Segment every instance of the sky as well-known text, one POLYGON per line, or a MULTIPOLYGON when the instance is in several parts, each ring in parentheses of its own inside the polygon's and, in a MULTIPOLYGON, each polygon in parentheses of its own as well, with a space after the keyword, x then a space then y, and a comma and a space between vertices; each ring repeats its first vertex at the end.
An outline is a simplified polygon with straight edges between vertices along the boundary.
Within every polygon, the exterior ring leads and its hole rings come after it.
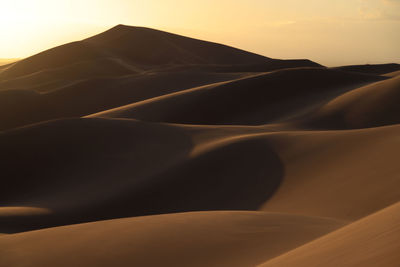
POLYGON ((104 31, 118 24, 155 28, 205 40, 226 44, 270 57, 286 59, 297 58, 306 58, 328 66, 374 63, 400 62, 400 0, 201 0, 50 0, 0 0, 0 58, 21 58, 29 56, 58 45, 82 39, 104 31))

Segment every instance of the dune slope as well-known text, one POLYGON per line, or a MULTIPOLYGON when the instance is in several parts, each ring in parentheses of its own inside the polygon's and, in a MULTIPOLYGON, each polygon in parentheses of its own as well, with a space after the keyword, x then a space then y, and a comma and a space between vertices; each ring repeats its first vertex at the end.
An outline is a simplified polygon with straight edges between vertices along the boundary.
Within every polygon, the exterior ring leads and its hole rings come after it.
POLYGON ((24 86, 9 90, 4 90, 0 91, 0 130, 5 130, 46 120, 69 117, 78 117, 113 108, 128 104, 134 102, 143 100, 201 85, 234 79, 248 74, 237 73, 235 74, 226 73, 184 72, 160 72, 140 75, 134 74, 121 77, 105 77, 101 76, 88 79, 78 80, 58 80, 54 82, 37 84, 31 83, 32 87, 25 89, 17 89, 20 88, 26 88, 24 86))
POLYGON ((400 261, 400 256, 398 252, 400 249, 400 244, 398 241, 400 237, 400 204, 398 203, 377 213, 342 228, 316 240, 276 258, 260 266, 264 267, 281 266, 296 266, 300 267, 305 266, 310 267, 315 266, 344 266, 348 267, 359 266, 378 266, 397 267, 400 261))
POLYGON ((280 157, 285 168, 285 175, 279 189, 270 200, 265 203, 263 210, 331 217, 349 221, 354 221, 395 203, 400 201, 400 194, 397 189, 400 185, 398 158, 400 157, 400 141, 398 137, 400 132, 400 125, 385 127, 347 131, 311 131, 279 133, 271 135, 269 140, 280 157))
POLYGON ((319 110, 305 119, 305 124, 315 127, 344 129, 376 127, 378 126, 396 124, 400 122, 400 109, 398 105, 400 98, 400 75, 390 79, 361 87, 339 96, 325 105, 319 110))
POLYGON ((281 214, 253 212, 207 212, 175 214, 130 218, 53 228, 12 235, 0 236, 0 267, 19 266, 136 266, 254 266, 329 232, 341 227, 343 223, 327 219, 281 214))
POLYGON ((89 117, 101 117, 134 118, 148 121, 178 123, 195 124, 261 124, 286 118, 294 115, 298 116, 321 102, 346 90, 370 82, 384 79, 383 77, 344 72, 319 68, 298 68, 256 75, 228 82, 211 85, 179 92, 140 102, 92 115, 89 117))
POLYGON ((47 69, 58 68, 82 61, 97 60, 104 58, 115 58, 139 70, 147 70, 161 67, 181 65, 224 65, 229 67, 242 65, 246 66, 259 65, 269 68, 278 68, 308 66, 320 66, 319 64, 305 60, 295 61, 275 60, 242 50, 219 44, 199 40, 148 28, 119 25, 105 32, 84 40, 70 43, 45 51, 33 56, 19 61, 0 73, 0 81, 13 79, 47 69))
POLYGON ((194 147, 191 135, 185 128, 169 125, 160 125, 128 120, 88 119, 71 119, 51 122, 23 128, 0 134, 1 160, 2 173, 1 182, 5 186, 1 188, 0 201, 4 207, 34 207, 46 209, 48 213, 18 215, 1 217, 0 224, 0 232, 15 232, 58 225, 140 215, 203 210, 255 210, 270 197, 280 184, 284 170, 279 158, 266 139, 260 138, 237 140, 212 145, 208 149, 196 154, 191 153, 194 147))

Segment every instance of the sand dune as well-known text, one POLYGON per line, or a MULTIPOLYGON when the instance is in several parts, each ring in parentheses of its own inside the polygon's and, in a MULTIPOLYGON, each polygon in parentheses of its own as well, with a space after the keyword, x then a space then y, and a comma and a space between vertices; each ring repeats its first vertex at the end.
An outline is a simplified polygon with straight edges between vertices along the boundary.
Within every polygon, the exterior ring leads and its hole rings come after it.
POLYGON ((296 65, 297 61, 292 61, 276 60, 234 48, 219 44, 194 39, 160 31, 147 28, 118 25, 108 31, 84 40, 63 45, 22 60, 11 66, 0 73, 0 80, 7 80, 30 74, 47 69, 53 68, 57 68, 82 61, 95 60, 112 57, 119 59, 130 65, 147 70, 155 67, 181 65, 225 65, 229 66, 242 65, 265 65, 267 68, 269 63, 275 64, 279 63, 281 68, 287 67, 308 66, 319 66, 319 64, 309 61, 300 61, 296 65))
POLYGON ((322 66, 309 60, 281 60, 269 58, 228 46, 210 42, 203 41, 143 27, 134 27, 123 25, 119 25, 107 31, 84 40, 101 48, 128 59, 133 62, 142 66, 167 65, 193 65, 226 66, 229 68, 241 66, 251 67, 252 66, 261 66, 268 68, 271 66, 277 68, 302 67, 307 66, 311 67, 322 66))
POLYGON ((339 96, 325 105, 318 111, 310 116, 306 123, 316 127, 344 129, 353 128, 361 128, 374 127, 386 125, 396 124, 400 122, 400 109, 398 105, 400 98, 400 76, 362 87, 339 96))
POLYGON ((331 217, 350 221, 361 218, 379 210, 400 200, 400 194, 396 188, 400 185, 399 168, 398 163, 400 143, 398 137, 400 129, 397 124, 396 126, 349 131, 295 132, 275 134, 270 142, 280 157, 285 168, 285 174, 282 185, 270 200, 265 203, 263 210, 331 217))
POLYGON ((400 155, 398 92, 400 88, 399 64, 361 65, 327 68, 308 60, 277 60, 231 47, 146 28, 120 25, 85 40, 65 44, 0 68, 0 267, 37 266, 264 266, 398 266, 398 252, 400 193, 399 159, 400 155))
POLYGON ((344 225, 340 222, 327 219, 269 213, 251 212, 208 212, 177 214, 131 218, 54 228, 0 237, 0 266, 98 266, 254 266, 294 248, 319 236, 334 230, 344 225))
POLYGON ((5 114, 0 119, 0 131, 29 124, 52 119, 87 115, 157 96, 193 87, 242 77, 244 73, 266 71, 277 69, 310 66, 316 67, 321 65, 307 60, 276 60, 227 46, 194 39, 147 28, 119 25, 103 33, 81 41, 69 43, 43 52, 10 65, 0 71, 0 114, 5 114), (57 93, 35 95, 24 91, 33 91, 43 93, 57 93))
POLYGON ((5 81, 0 83, 0 90, 29 90, 32 88, 37 88, 37 90, 46 92, 50 84, 54 87, 50 88, 53 90, 64 85, 69 84, 84 79, 98 77, 111 77, 128 75, 136 73, 134 68, 127 65, 125 65, 117 59, 109 58, 103 58, 96 60, 80 61, 75 63, 57 68, 46 69, 27 75, 19 77, 15 79, 5 81))
POLYGON ((390 77, 395 77, 400 75, 400 71, 393 71, 395 72, 388 73, 383 76, 390 77))
MULTIPOLYGON (((190 152, 191 142, 180 130, 169 126, 148 125, 141 122, 96 120, 81 120, 77 119, 54 122, 22 129, 2 134, 0 138, 2 153, 2 164, 3 174, 1 180, 8 186, 1 189, 1 202, 7 206, 35 206, 52 210, 52 214, 44 214, 42 218, 33 217, 31 223, 26 217, 15 220, 9 217, 1 221, 3 231, 14 231, 10 227, 14 229, 36 228, 42 226, 58 224, 65 224, 69 221, 82 221, 91 214, 79 214, 64 218, 60 213, 72 207, 80 207, 84 209, 102 202, 117 197, 125 191, 127 187, 140 187, 143 181, 151 183, 150 177, 163 170, 163 166, 171 166, 190 152), (152 164, 157 164, 160 168, 152 168, 152 164)), ((122 203, 121 209, 129 214, 129 206, 125 210, 122 203)), ((110 207, 109 212, 115 212, 110 207)))
POLYGON ((6 80, 29 74, 46 69, 57 68, 80 61, 84 61, 96 59, 107 56, 103 51, 93 48, 90 44, 82 42, 75 42, 66 44, 59 47, 53 48, 28 58, 19 61, 0 73, 0 80, 6 80))
POLYGON ((274 259, 260 266, 264 267, 275 266, 308 266, 306 267, 317 266, 382 266, 395 267, 399 265, 400 257, 398 253, 400 246, 398 240, 400 236, 400 227, 399 223, 400 215, 400 204, 396 204, 390 207, 370 216, 342 228, 334 232, 274 259))
POLYGON ((1 232, 12 232, 73 223, 138 215, 204 210, 255 210, 271 196, 281 181, 284 170, 279 158, 267 141, 261 138, 254 138, 218 143, 196 155, 190 154, 194 147, 190 133, 182 127, 152 124, 128 120, 84 119, 76 119, 51 122, 8 132, 0 135, 0 145, 2 149, 2 181, 8 185, 1 189, 1 202, 7 207, 32 205, 52 211, 48 214, 2 218, 0 225, 1 232), (49 167, 43 168, 43 164, 49 167))
POLYGON ((8 67, 9 65, 19 60, 20 59, 4 59, 0 58, 0 72, 1 70, 2 69, 8 67))
POLYGON ((257 209, 335 218, 348 221, 360 218, 400 200, 400 196, 396 189, 399 183, 397 161, 399 151, 397 137, 399 131, 398 126, 355 131, 310 132, 288 131, 279 132, 263 127, 208 127, 155 124, 130 120, 86 119, 56 121, 7 132, 0 136, 0 142, 4 155, 2 159, 4 178, 9 187, 2 189, 2 202, 7 206, 34 206, 52 210, 51 214, 3 219, 0 226, 3 232, 12 232, 58 225, 129 216, 199 210, 253 210, 257 209), (375 169, 384 170, 385 179, 379 179, 375 169), (362 181, 369 185, 361 191, 357 190, 362 181), (42 161, 51 167, 43 169, 42 161), (17 168, 21 163, 25 169, 17 168))
POLYGON ((202 41, 173 34, 141 27, 132 27, 123 25, 119 25, 109 30, 85 40, 85 42, 101 48, 118 56, 126 58, 137 64, 145 66, 171 64, 213 64, 222 65, 258 63, 264 63, 268 58, 223 45, 209 42, 202 41))
POLYGON ((153 97, 205 84, 228 80, 240 77, 249 74, 237 73, 173 72, 160 72, 140 75, 132 75, 120 77, 100 77, 75 81, 61 81, 61 85, 58 81, 43 85, 34 85, 30 88, 21 90, 6 90, 0 91, 0 131, 38 122, 59 118, 84 116, 97 112, 153 97))
POLYGON ((92 115, 91 117, 135 118, 148 121, 178 123, 197 124, 261 124, 285 119, 294 115, 298 116, 318 104, 340 93, 366 83, 383 79, 382 77, 351 73, 318 68, 299 68, 297 69, 283 70, 249 77, 224 83, 215 84, 167 95, 92 115))

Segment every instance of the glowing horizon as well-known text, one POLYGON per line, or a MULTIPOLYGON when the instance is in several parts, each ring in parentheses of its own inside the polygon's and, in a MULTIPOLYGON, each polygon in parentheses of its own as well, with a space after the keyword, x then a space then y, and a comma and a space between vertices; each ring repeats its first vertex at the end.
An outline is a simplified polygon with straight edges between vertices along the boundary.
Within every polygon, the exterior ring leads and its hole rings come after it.
POLYGON ((201 2, 177 0, 164 1, 156 0, 116 0, 112 1, 98 0, 89 0, 85 1, 19 0, 10 1, 0 0, 0 58, 23 58, 62 44, 82 39, 99 33, 119 24, 148 27, 168 31, 187 36, 229 45, 274 58, 306 58, 328 66, 354 64, 400 62, 400 0, 307 0, 303 1, 289 0, 273 0, 267 1, 251 0, 234 2, 225 0, 217 1, 205 0, 201 2))

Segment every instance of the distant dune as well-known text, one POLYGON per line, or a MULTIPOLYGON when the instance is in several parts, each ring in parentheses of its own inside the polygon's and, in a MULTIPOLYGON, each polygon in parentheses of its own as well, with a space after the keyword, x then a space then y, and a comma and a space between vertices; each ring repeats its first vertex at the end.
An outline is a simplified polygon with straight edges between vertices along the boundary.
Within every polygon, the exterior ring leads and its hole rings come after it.
POLYGON ((17 62, 0 66, 0 267, 73 266, 235 266, 239 267, 262 266, 398 266, 400 182, 400 118, 400 64, 357 65, 328 68, 306 59, 278 60, 231 47, 147 28, 119 25, 109 30, 87 39, 62 45, 17 62))
POLYGON ((358 65, 354 65, 338 67, 334 68, 335 69, 346 71, 363 73, 374 74, 384 74, 400 70, 400 64, 397 64, 394 63, 390 64, 378 64, 358 65))
POLYGON ((212 43, 181 36, 147 28, 119 25, 109 30, 90 38, 57 47, 25 59, 4 70, 0 75, 0 80, 8 80, 52 68, 57 68, 83 61, 95 60, 109 58, 119 60, 127 65, 143 71, 158 68, 174 67, 182 65, 225 66, 229 67, 242 65, 246 66, 257 65, 264 65, 267 69, 271 63, 274 67, 280 63, 280 68, 303 66, 319 66, 318 64, 307 60, 301 61, 288 61, 272 59, 220 44, 212 43))

